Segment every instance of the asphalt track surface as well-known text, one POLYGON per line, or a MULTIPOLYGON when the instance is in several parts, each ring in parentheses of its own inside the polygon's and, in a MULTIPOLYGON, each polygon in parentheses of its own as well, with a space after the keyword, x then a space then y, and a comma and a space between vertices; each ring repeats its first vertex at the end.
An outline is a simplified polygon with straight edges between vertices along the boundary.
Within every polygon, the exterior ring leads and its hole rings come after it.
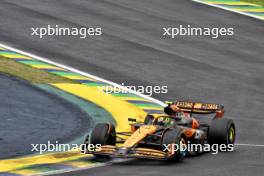
MULTIPOLYGON (((183 99, 223 103, 226 108, 226 116, 233 118, 237 126, 237 143, 263 144, 264 132, 263 110, 264 98, 264 59, 264 37, 263 32, 264 22, 259 20, 199 4, 186 0, 135 0, 131 1, 125 0, 77 0, 71 1, 59 0, 55 1, 49 0, 0 0, 0 40, 4 43, 79 69, 118 83, 124 83, 128 85, 167 85, 170 93, 154 95, 157 99, 164 100, 183 99), (69 27, 89 27, 94 26, 103 28, 103 36, 84 39, 76 37, 49 37, 42 39, 31 35, 30 27, 40 27, 48 24, 53 25, 57 24, 69 27), (177 26, 181 25, 191 25, 195 27, 234 27, 235 35, 231 37, 221 37, 215 40, 208 37, 179 37, 172 39, 162 37, 162 27, 177 26)), ((208 175, 212 176, 229 175, 263 175, 264 167, 264 147, 237 146, 236 151, 231 153, 222 153, 217 155, 207 154, 186 159, 183 163, 177 163, 171 164, 153 161, 135 160, 123 163, 116 163, 108 166, 64 174, 61 175, 94 175, 99 176, 138 175, 142 176, 155 175, 181 175, 188 176, 194 174, 200 176, 208 175)))
POLYGON ((84 133, 90 123, 87 115, 76 107, 57 96, 48 93, 36 88, 30 84, 24 81, 5 75, 0 74, 0 98, 1 96, 0 107, 1 120, 0 127, 0 158, 10 158, 33 153, 31 144, 45 144, 49 141, 52 143, 58 142, 63 143, 68 142, 78 137, 80 133, 84 133))

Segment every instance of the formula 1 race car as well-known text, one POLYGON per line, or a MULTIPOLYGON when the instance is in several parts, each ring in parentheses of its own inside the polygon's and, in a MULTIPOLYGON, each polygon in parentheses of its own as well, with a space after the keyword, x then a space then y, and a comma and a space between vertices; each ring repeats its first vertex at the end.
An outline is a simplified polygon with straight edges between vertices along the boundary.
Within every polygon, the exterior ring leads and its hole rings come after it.
POLYGON ((128 118, 131 123, 131 132, 116 132, 113 124, 107 123, 100 123, 96 125, 89 136, 85 140, 85 144, 101 145, 100 149, 95 151, 83 150, 87 153, 91 153, 98 157, 108 156, 122 158, 141 158, 165 160, 183 160, 186 155, 196 154, 195 152, 186 150, 188 144, 198 144, 202 146, 206 145, 232 145, 234 144, 236 132, 233 120, 222 118, 224 113, 224 106, 217 104, 178 101, 174 103, 169 103, 167 107, 164 108, 164 115, 159 115, 155 116, 151 115, 147 115, 144 122, 136 122, 136 119, 128 118), (208 118, 208 115, 213 116, 208 118), (185 148, 185 151, 180 149, 185 148))

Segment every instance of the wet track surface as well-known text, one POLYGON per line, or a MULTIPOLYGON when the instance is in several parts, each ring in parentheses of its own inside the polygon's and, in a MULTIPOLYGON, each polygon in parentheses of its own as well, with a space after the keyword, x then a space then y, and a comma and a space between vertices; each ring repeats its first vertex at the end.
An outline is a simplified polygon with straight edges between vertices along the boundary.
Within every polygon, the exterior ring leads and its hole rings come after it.
POLYGON ((0 158, 8 158, 28 154, 32 154, 31 150, 33 149, 31 144, 46 144, 49 141, 54 144, 56 140, 61 143, 66 142, 76 137, 87 127, 89 123, 87 115, 69 103, 66 102, 60 98, 42 91, 32 86, 26 82, 15 78, 0 74, 0 98, 1 96, 0 107, 1 120, 0 127, 0 158))
MULTIPOLYGON (((224 104, 226 108, 226 116, 234 119, 238 130, 237 143, 263 144, 264 133, 260 131, 264 128, 263 115, 262 111, 264 102, 264 58, 264 37, 263 33, 264 25, 263 21, 258 20, 195 3, 188 0, 166 0, 162 1, 154 0, 86 0, 65 1, 61 0, 55 1, 47 0, 43 1, 29 0, 2 0, 0 7, 0 36, 1 42, 33 53, 102 77, 115 82, 133 85, 167 85, 170 93, 155 95, 155 97, 164 100, 185 99, 209 102, 216 102, 224 104), (181 24, 186 25, 190 24, 196 27, 234 27, 235 35, 231 37, 221 37, 217 39, 212 39, 208 37, 190 37, 184 36, 174 39, 162 38, 162 27, 177 26, 181 24), (76 37, 51 37, 40 39, 35 36, 31 36, 31 27, 41 27, 49 24, 53 25, 57 24, 69 27, 89 27, 94 26, 103 28, 103 36, 84 39, 76 37)), ((65 174, 66 175, 142 175, 187 175, 253 175, 263 175, 264 147, 238 146, 235 152, 215 155, 208 154, 187 159, 184 163, 166 164, 160 162, 139 160, 135 160, 120 164, 114 164, 109 166, 65 174)))

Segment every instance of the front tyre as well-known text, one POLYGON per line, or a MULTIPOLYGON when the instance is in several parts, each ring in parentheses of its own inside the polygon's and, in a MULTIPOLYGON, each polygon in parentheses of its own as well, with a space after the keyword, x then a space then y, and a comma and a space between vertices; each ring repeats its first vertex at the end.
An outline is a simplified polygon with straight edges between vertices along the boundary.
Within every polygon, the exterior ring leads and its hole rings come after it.
POLYGON ((167 160, 170 161, 182 161, 185 157, 187 153, 186 142, 183 136, 181 129, 177 128, 175 129, 170 129, 166 130, 163 134, 162 141, 162 151, 167 152, 167 160))
POLYGON ((115 145, 116 143, 116 133, 114 125, 109 123, 99 123, 93 128, 90 139, 90 144, 97 145, 97 144, 106 145, 115 145))
MULTIPOLYGON (((113 145, 113 147, 116 143, 116 133, 114 125, 110 123, 98 123, 94 128, 92 131, 90 138, 90 144, 93 144, 95 146, 99 144, 102 145, 113 145)), ((108 158, 106 156, 98 154, 95 154, 96 157, 104 158, 108 158)))

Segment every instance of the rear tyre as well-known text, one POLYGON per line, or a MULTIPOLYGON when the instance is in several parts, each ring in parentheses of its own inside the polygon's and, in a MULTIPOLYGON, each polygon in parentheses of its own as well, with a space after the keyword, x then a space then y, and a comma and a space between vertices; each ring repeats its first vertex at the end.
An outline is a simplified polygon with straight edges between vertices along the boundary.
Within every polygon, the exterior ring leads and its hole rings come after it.
POLYGON ((212 122, 209 128, 208 140, 211 145, 214 144, 223 144, 227 145, 230 144, 234 144, 236 135, 236 131, 234 122, 230 119, 226 119, 218 118, 220 119, 216 119, 212 120, 212 122))
POLYGON ((162 142, 162 151, 167 152, 168 158, 167 156, 167 161, 182 161, 185 157, 187 153, 186 142, 183 136, 181 129, 177 128, 175 129, 171 129, 167 130, 163 133, 162 142))
MULTIPOLYGON (((113 145, 113 147, 116 143, 116 133, 114 125, 109 123, 100 123, 96 125, 92 131, 90 138, 90 144, 97 145, 97 144, 106 145, 113 145)), ((94 156, 99 157, 104 157, 106 156, 99 155, 97 154, 94 156)))

